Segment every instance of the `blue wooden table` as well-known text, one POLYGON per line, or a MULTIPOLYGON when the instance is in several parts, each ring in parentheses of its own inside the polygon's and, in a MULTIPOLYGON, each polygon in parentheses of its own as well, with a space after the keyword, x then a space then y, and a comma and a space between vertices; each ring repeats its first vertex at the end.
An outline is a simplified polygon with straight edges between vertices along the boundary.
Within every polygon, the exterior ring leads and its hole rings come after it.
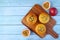
POLYGON ((22 36, 21 31, 22 33, 22 30, 26 28, 21 22, 22 19, 28 12, 32 7, 34 4, 38 4, 43 5, 41 4, 45 1, 48 1, 46 0, 0 0, 0 40, 60 40, 60 0, 48 0, 49 1, 51 2, 51 6, 54 7, 56 7, 58 9, 58 13, 57 16, 52 17, 56 20, 56 24, 54 28, 53 27, 54 31, 56 31, 58 33, 59 37, 56 39, 54 38, 50 35, 48 35, 42 39, 42 38, 39 37, 34 33, 32 31, 30 36, 26 38, 22 36))

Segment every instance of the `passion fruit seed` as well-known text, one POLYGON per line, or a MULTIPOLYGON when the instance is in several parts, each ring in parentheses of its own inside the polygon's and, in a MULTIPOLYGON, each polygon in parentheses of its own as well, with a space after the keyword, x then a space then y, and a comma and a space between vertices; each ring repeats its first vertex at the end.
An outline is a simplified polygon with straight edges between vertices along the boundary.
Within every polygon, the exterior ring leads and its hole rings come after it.
POLYGON ((43 32, 44 30, 44 28, 42 27, 38 29, 39 31, 43 32))
POLYGON ((29 21, 33 22, 34 21, 34 17, 32 15, 30 18, 29 16, 29 21))

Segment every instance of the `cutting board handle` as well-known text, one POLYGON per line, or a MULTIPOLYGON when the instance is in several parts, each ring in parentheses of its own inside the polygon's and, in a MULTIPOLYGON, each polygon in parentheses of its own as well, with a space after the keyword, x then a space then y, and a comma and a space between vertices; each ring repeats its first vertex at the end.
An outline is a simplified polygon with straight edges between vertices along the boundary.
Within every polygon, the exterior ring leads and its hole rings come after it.
POLYGON ((50 30, 49 34, 53 36, 54 38, 58 38, 58 35, 55 31, 51 30, 50 30))

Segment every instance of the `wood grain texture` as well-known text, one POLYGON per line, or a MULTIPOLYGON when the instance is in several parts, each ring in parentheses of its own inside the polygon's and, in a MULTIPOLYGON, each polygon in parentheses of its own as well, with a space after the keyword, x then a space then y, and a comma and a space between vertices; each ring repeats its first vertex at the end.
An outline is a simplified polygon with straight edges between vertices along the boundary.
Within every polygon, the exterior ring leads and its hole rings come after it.
MULTIPOLYGON (((50 16, 50 21, 48 23, 44 24, 46 26, 46 30, 47 30, 46 33, 44 35, 38 34, 35 29, 37 24, 41 24, 41 22, 38 21, 34 24, 31 23, 31 24, 28 24, 28 22, 26 21, 26 17, 29 17, 30 15, 35 14, 37 17, 39 17, 40 14, 41 12, 42 14, 45 13, 47 15, 47 14, 50 15, 41 7, 41 5, 38 4, 35 4, 32 8, 25 16, 22 21, 23 24, 31 30, 36 33, 38 36, 42 38, 45 37, 45 35, 49 34, 52 35, 54 38, 58 38, 58 34, 56 32, 54 32, 53 28, 56 23, 56 21, 50 16), (29 16, 28 15, 29 15, 29 16)), ((37 19, 38 20, 38 18, 37 19)), ((35 17, 36 18, 36 17, 35 17)), ((36 19, 35 19, 36 20, 36 19)))
MULTIPOLYGON (((0 0, 0 40, 30 40, 31 39, 32 40, 33 37, 33 40, 38 40, 36 39, 41 40, 50 40, 48 39, 55 40, 60 40, 60 36, 59 37, 58 39, 55 39, 48 35, 47 34, 46 38, 42 39, 36 36, 35 35, 35 34, 32 35, 28 38, 24 38, 24 37, 20 35, 22 33, 19 31, 21 31, 26 28, 24 27, 26 26, 22 25, 21 20, 24 16, 24 14, 25 16, 27 12, 31 9, 33 5, 37 3, 38 4, 42 5, 43 2, 47 0, 44 0, 0 0), (19 35, 17 35, 15 34, 19 34, 19 35), (19 24, 20 24, 20 25, 19 26, 19 24), (11 35, 10 36, 10 34, 11 34, 11 35), (22 37, 22 38, 21 39, 21 37, 22 37)), ((55 16, 53 17, 57 22, 57 23, 53 29, 60 35, 60 17, 59 14, 60 16, 60 0, 56 1, 57 0, 48 0, 49 1, 52 3, 52 7, 56 7, 58 10, 58 14, 57 15, 59 16, 55 16)))

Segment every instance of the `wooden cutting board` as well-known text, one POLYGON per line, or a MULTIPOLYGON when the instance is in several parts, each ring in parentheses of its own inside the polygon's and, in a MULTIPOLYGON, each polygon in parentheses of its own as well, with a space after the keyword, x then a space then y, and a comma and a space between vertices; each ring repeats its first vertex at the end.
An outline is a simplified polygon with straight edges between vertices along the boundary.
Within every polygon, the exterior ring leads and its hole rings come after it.
POLYGON ((35 24, 31 25, 32 24, 29 25, 26 21, 27 14, 28 15, 34 13, 32 14, 36 14, 37 18, 39 14, 43 12, 49 14, 39 5, 37 4, 33 6, 32 8, 26 15, 22 20, 22 23, 32 31, 36 33, 39 37, 43 38, 44 37, 48 34, 52 35, 54 38, 58 38, 58 34, 53 30, 53 28, 56 23, 56 22, 50 15, 50 21, 48 23, 44 24, 46 27, 46 34, 42 36, 35 31, 36 25, 40 23, 38 20, 35 24))

